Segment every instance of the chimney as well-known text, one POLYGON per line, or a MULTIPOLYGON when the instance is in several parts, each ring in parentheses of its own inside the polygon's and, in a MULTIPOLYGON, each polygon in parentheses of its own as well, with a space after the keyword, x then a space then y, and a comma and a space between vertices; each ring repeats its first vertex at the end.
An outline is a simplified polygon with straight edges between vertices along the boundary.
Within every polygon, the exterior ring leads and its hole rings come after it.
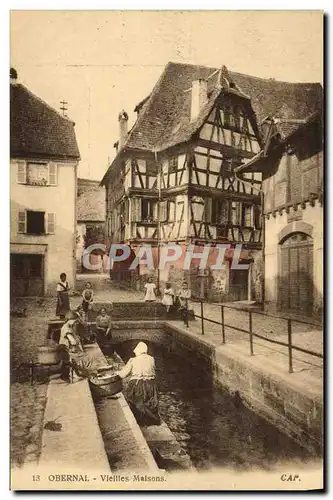
POLYGON ((11 67, 10 70, 10 83, 12 84, 16 84, 17 82, 18 75, 17 74, 17 70, 16 72, 15 68, 11 67))
POLYGON ((191 103, 191 122, 195 121, 199 115, 200 111, 207 101, 207 81, 203 79, 200 79, 192 82, 191 103))
POLYGON ((119 139, 118 150, 120 150, 123 146, 126 140, 128 131, 128 114, 123 110, 119 113, 118 117, 119 125, 119 139))

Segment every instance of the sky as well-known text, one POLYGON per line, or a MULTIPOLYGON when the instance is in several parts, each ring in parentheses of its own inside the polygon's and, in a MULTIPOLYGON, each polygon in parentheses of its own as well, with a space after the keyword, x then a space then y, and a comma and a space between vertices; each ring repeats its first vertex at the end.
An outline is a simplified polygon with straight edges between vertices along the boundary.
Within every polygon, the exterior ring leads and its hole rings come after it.
POLYGON ((79 177, 101 180, 111 159, 115 156, 114 144, 118 138, 118 113, 124 108, 129 115, 129 129, 137 118, 134 109, 136 104, 148 95, 169 61, 204 65, 218 68, 225 64, 228 69, 261 77, 293 82, 323 82, 322 15, 319 11, 97 11, 11 11, 11 66, 16 68, 20 82, 60 112, 60 100, 68 101, 68 117, 74 121, 81 158, 79 169, 79 177))

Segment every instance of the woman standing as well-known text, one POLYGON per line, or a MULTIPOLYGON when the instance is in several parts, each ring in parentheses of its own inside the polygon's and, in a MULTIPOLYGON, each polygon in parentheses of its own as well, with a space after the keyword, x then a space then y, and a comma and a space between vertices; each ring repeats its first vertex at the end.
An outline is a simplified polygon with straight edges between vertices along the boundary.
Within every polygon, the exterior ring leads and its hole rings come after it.
POLYGON ((149 277, 146 284, 145 283, 144 288, 146 289, 146 293, 143 301, 150 302, 156 301, 156 297, 155 292, 156 286, 153 282, 152 278, 150 277, 149 277))
POLYGON ((60 276, 60 280, 57 285, 57 298, 56 315, 63 319, 65 318, 66 314, 70 311, 69 292, 70 288, 68 283, 66 274, 61 272, 60 276))
POLYGON ((116 373, 122 378, 130 376, 126 394, 126 398, 139 425, 160 425, 161 422, 158 407, 158 395, 155 380, 155 363, 154 358, 147 353, 147 345, 140 341, 134 350, 135 357, 130 359, 122 370, 116 373))

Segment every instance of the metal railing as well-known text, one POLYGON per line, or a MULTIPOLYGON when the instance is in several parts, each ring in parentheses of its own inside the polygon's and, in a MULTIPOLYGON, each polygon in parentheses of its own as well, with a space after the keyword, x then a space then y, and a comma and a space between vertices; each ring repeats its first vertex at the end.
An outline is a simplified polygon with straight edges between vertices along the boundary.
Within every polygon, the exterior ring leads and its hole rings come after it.
POLYGON ((249 337, 250 355, 254 356, 254 350, 253 341, 254 337, 280 346, 288 348, 289 373, 293 373, 293 351, 301 352, 318 358, 323 359, 323 354, 316 352, 292 344, 292 322, 315 326, 317 324, 302 320, 288 318, 284 318, 271 314, 259 311, 254 311, 247 309, 239 309, 234 307, 221 304, 220 306, 221 316, 221 321, 217 321, 204 316, 204 302, 200 301, 200 315, 194 314, 194 317, 200 319, 201 323, 201 334, 205 335, 205 327, 204 322, 207 321, 210 323, 221 326, 221 331, 222 343, 226 344, 226 334, 225 329, 228 328, 247 334, 249 337), (287 321, 287 325, 288 343, 266 337, 253 331, 253 314, 279 319, 287 321), (225 308, 244 313, 248 312, 248 330, 231 325, 225 323, 225 308))

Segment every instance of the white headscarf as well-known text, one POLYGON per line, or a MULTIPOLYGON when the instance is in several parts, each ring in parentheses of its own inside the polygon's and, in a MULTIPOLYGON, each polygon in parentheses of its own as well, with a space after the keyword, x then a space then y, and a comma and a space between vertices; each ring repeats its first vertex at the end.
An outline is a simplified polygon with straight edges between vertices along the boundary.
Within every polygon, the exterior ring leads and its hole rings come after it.
POLYGON ((141 354, 146 354, 148 350, 148 348, 146 344, 142 342, 139 342, 133 351, 137 357, 138 356, 141 354))

